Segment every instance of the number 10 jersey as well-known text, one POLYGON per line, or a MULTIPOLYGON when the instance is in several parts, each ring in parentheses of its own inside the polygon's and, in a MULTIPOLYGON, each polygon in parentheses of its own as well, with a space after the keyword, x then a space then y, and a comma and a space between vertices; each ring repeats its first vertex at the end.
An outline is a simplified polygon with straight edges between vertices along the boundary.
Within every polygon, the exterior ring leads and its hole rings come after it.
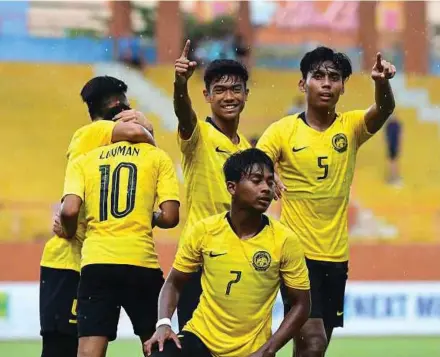
POLYGON ((158 260, 152 235, 152 220, 155 203, 159 205, 166 201, 179 201, 178 183, 172 161, 164 151, 148 144, 131 144, 127 142, 121 142, 96 149, 68 164, 65 178, 64 195, 74 194, 81 198, 85 207, 85 214, 87 222, 87 229, 82 251, 81 267, 91 264, 124 264, 152 268, 159 268, 158 260))

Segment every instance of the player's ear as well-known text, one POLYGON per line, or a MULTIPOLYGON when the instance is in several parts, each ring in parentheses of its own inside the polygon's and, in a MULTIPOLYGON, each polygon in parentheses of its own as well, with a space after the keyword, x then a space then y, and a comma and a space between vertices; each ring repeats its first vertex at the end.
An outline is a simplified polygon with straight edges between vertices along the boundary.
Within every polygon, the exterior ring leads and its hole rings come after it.
POLYGON ((298 85, 299 90, 304 93, 306 92, 306 80, 302 78, 302 79, 299 80, 298 85))
POLYGON ((206 88, 203 90, 203 94, 205 98, 205 100, 207 103, 211 103, 211 97, 209 92, 206 88))
POLYGON ((345 83, 343 80, 342 84, 342 88, 340 94, 341 95, 343 95, 345 92, 345 83))
POLYGON ((231 195, 232 196, 234 196, 236 191, 236 182, 231 181, 227 181, 226 183, 228 191, 231 195))
POLYGON ((247 87, 245 90, 245 99, 244 97, 245 101, 247 101, 249 93, 249 89, 247 87))

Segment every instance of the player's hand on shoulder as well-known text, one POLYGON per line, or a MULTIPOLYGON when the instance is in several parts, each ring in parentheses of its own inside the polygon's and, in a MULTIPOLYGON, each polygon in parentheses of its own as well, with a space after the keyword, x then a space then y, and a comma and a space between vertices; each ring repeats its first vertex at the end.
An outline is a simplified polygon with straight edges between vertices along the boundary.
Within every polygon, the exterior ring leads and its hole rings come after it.
POLYGON ((379 52, 376 57, 376 61, 373 67, 372 71, 371 76, 374 81, 380 81, 392 79, 395 76, 396 72, 396 67, 391 63, 383 59, 382 54, 379 52))
POLYGON ((274 195, 275 200, 281 199, 282 195, 282 194, 286 189, 285 185, 283 183, 277 173, 276 172, 274 176, 275 186, 275 197, 274 195))
POLYGON ((67 238, 67 236, 64 231, 61 224, 60 219, 60 214, 61 213, 57 212, 54 217, 53 225, 52 230, 53 228, 53 233, 62 238, 67 238))
POLYGON ((131 122, 135 122, 147 129, 153 136, 153 128, 154 130, 152 123, 145 116, 142 112, 134 109, 129 109, 131 110, 125 110, 116 115, 113 119, 114 121, 131 122))
POLYGON ((156 344, 158 344, 158 350, 162 353, 165 341, 169 340, 173 340, 178 348, 181 348, 180 340, 171 328, 170 326, 166 325, 160 325, 156 330, 152 337, 144 343, 143 348, 145 356, 150 356, 152 351, 152 347, 156 344))
POLYGON ((176 82, 182 84, 186 83, 188 79, 192 76, 197 65, 197 62, 188 60, 188 55, 190 48, 190 40, 187 40, 184 47, 181 55, 175 62, 175 78, 176 82))

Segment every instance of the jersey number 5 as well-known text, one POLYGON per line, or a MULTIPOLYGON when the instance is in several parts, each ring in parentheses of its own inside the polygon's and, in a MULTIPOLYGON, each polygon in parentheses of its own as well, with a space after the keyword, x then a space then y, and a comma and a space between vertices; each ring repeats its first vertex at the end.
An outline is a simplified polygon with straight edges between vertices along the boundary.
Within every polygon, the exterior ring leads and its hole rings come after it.
POLYGON ((231 289, 233 284, 234 284, 238 283, 241 279, 241 271, 237 271, 231 270, 230 273, 235 275, 235 279, 232 280, 228 282, 226 290, 226 295, 230 295, 231 289))
MULTIPOLYGON (((112 174, 111 201, 111 207, 110 211, 112 216, 116 218, 121 218, 126 216, 131 212, 132 212, 135 206, 136 189, 137 183, 137 168, 135 164, 123 162, 118 164, 112 174), (126 198, 126 205, 124 209, 120 210, 119 205, 120 179, 121 169, 128 169, 128 178, 126 198)), ((99 213, 100 221, 106 221, 108 218, 108 199, 110 179, 110 165, 102 165, 98 167, 101 174, 100 187, 100 198, 99 213)))
POLYGON ((322 157, 318 157, 318 167, 319 167, 325 170, 324 171, 322 175, 317 177, 318 180, 322 180, 326 178, 327 178, 328 174, 329 168, 328 164, 325 163, 325 159, 326 160, 329 158, 325 156, 320 156, 322 157))

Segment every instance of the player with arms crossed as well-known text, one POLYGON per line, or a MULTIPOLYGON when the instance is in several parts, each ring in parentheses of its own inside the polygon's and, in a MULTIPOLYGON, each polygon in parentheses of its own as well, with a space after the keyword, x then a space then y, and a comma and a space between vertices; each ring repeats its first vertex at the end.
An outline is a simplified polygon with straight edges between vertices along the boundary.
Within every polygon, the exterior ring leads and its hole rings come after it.
POLYGON ((223 357, 272 356, 296 334, 309 316, 310 306, 309 279, 301 243, 295 234, 286 227, 264 215, 274 196, 274 167, 270 158, 263 152, 257 149, 248 149, 228 157, 224 167, 227 188, 232 198, 230 211, 206 218, 196 223, 187 233, 178 251, 171 271, 161 291, 159 303, 159 318, 155 334, 144 346, 144 352, 154 357, 208 357, 212 356, 223 357), (193 316, 177 337, 171 329, 171 318, 176 308, 182 289, 201 264, 203 293, 193 316), (272 311, 281 281, 285 284, 287 296, 292 306, 279 328, 272 337, 272 311))
MULTIPOLYGON (((56 219, 54 229, 57 234, 46 243, 42 257, 40 271, 40 320, 42 340, 42 357, 76 357, 78 344, 76 310, 80 265, 80 253, 86 225, 85 218, 81 214, 75 239, 70 240, 65 239, 59 225, 59 218, 56 219)), ((76 131, 68 148, 67 157, 69 161, 95 148, 120 141, 147 142, 154 144, 154 138, 140 124, 151 128, 140 113, 130 109, 128 101, 125 95, 128 87, 121 81, 112 77, 97 77, 90 80, 81 91, 81 97, 88 107, 92 123, 84 126, 76 131), (122 119, 116 122, 111 119, 122 119)))
POLYGON ((280 177, 286 188, 282 198, 282 208, 281 221, 299 235, 303 244, 310 278, 312 303, 311 316, 295 340, 296 356, 323 356, 334 328, 343 326, 344 296, 348 270, 348 242, 347 209, 349 201, 349 194, 354 172, 357 152, 361 145, 380 129, 393 111, 395 106, 392 90, 389 81, 395 74, 395 66, 384 61, 379 53, 371 74, 375 84, 375 103, 369 109, 352 111, 341 113, 335 110, 340 96, 344 93, 346 82, 352 73, 351 63, 347 56, 325 47, 319 47, 303 56, 300 66, 302 77, 299 83, 300 90, 305 93, 307 106, 305 112, 288 116, 272 124, 260 138, 257 147, 265 151, 278 166, 280 177))
MULTIPOLYGON (((245 106, 249 90, 247 88, 248 72, 242 64, 233 60, 216 60, 209 64, 204 73, 205 88, 203 92, 206 101, 211 107, 211 116, 204 121, 198 120, 197 116, 192 107, 188 91, 188 81, 195 69, 196 62, 187 60, 191 41, 187 40, 181 56, 175 64, 174 101, 175 113, 178 119, 178 140, 182 156, 182 164, 188 213, 182 237, 186 236, 185 232, 200 220, 215 214, 226 211, 230 208, 230 198, 225 186, 222 167, 227 158, 235 152, 251 147, 246 138, 237 132, 241 113, 245 106)), ((198 303, 201 292, 201 271, 197 271, 182 293, 178 308, 179 327, 182 328, 191 317, 198 303)))

